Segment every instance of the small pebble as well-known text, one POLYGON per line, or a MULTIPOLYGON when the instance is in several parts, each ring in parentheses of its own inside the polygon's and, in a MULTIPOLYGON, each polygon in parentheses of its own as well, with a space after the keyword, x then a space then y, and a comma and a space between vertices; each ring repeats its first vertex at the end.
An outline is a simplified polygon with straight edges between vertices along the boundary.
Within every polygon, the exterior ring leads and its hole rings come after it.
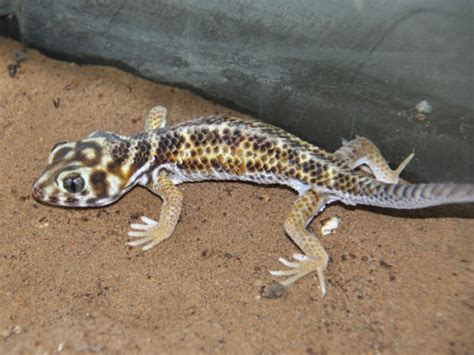
POLYGON ((18 65, 16 64, 9 64, 8 67, 9 76, 12 78, 16 76, 18 65))
POLYGON ((16 334, 20 334, 23 330, 21 326, 20 325, 16 325, 13 329, 13 333, 16 334))
POLYGON ((65 343, 63 342, 61 342, 58 346, 57 351, 58 353, 62 351, 64 348, 65 343))
POLYGON ((427 114, 431 114, 432 112, 432 106, 425 100, 423 100, 416 105, 415 108, 418 113, 427 114))
POLYGON ((270 299, 274 299, 279 298, 286 292, 286 287, 278 283, 275 282, 269 285, 265 285, 260 288, 260 296, 264 298, 270 299))
POLYGON ((13 53, 12 57, 14 61, 18 64, 22 63, 23 62, 27 59, 27 54, 25 49, 21 49, 23 50, 18 50, 13 53))
POLYGON ((323 224, 321 228, 321 232, 323 236, 326 236, 334 232, 338 227, 341 221, 338 217, 333 217, 329 219, 322 222, 323 224))

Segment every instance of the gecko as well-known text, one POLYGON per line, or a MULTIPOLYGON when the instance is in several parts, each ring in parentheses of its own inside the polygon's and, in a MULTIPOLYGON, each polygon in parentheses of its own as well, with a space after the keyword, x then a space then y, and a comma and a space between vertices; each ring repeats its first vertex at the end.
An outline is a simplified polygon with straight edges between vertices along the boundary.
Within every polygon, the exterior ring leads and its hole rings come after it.
POLYGON ((285 288, 312 271, 317 274, 322 295, 326 294, 325 272, 330 257, 315 234, 307 230, 309 223, 331 203, 339 201, 347 205, 366 205, 398 209, 415 209, 445 204, 474 202, 474 184, 437 183, 410 184, 401 180, 400 175, 414 155, 407 156, 397 168, 392 170, 378 148, 368 138, 358 137, 346 142, 335 152, 329 152, 305 141, 275 126, 252 119, 216 115, 198 118, 171 126, 167 125, 167 108, 156 105, 145 117, 145 127, 143 132, 128 136, 102 131, 93 132, 86 139, 70 142, 61 142, 53 146, 48 157, 48 165, 32 186, 32 194, 39 202, 68 207, 99 207, 113 203, 137 185, 144 186, 163 200, 158 221, 141 215, 141 223, 131 223, 128 246, 141 246, 143 250, 149 250, 171 236, 178 222, 183 204, 183 196, 177 185, 184 183, 210 180, 245 181, 260 184, 275 184, 288 186, 297 192, 298 196, 283 224, 283 229, 302 252, 293 254, 290 260, 280 257, 279 261, 287 269, 269 272, 274 276, 282 277, 278 284, 285 288))

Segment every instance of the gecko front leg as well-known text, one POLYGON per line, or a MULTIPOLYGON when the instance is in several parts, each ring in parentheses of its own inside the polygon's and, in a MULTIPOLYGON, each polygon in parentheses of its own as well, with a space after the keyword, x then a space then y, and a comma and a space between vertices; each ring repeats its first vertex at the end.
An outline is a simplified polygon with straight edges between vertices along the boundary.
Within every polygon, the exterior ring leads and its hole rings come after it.
POLYGON ((182 208, 182 201, 183 197, 181 192, 171 181, 166 174, 166 172, 161 172, 158 177, 156 182, 150 181, 146 187, 162 198, 163 202, 160 213, 160 217, 158 222, 151 219, 145 216, 140 217, 144 224, 130 224, 132 230, 128 232, 128 236, 132 238, 141 238, 130 242, 126 243, 131 246, 136 246, 145 244, 141 249, 148 250, 171 236, 177 224, 182 208))

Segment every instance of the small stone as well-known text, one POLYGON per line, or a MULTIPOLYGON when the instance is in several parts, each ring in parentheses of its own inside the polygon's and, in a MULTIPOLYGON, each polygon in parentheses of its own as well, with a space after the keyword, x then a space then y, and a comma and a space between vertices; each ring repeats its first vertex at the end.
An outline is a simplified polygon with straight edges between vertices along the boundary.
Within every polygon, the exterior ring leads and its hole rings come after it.
POLYGON ((65 344, 66 343, 62 342, 58 344, 57 352, 59 353, 60 352, 64 349, 65 344))
POLYGON ((21 49, 23 50, 18 50, 13 53, 12 57, 14 61, 18 64, 19 64, 25 61, 27 57, 27 54, 25 49, 21 49))
POLYGON ((16 76, 18 65, 16 64, 9 64, 8 67, 9 76, 12 78, 16 76))
POLYGON ((21 326, 20 325, 16 325, 13 329, 13 333, 16 334, 20 334, 23 330, 21 326))
POLYGON ((332 218, 322 221, 322 223, 321 232, 323 236, 326 236, 334 232, 338 227, 341 220, 340 219, 336 217, 332 217, 332 218))
POLYGON ((262 194, 258 194, 257 196, 258 200, 266 202, 269 202, 270 200, 270 195, 263 193, 262 194))
POLYGON ((420 102, 415 106, 416 111, 419 113, 427 114, 431 114, 432 112, 432 108, 431 104, 428 103, 428 101, 424 100, 420 102))
POLYGON ((270 299, 274 299, 279 298, 286 292, 286 287, 278 283, 275 282, 269 285, 265 285, 260 288, 260 296, 264 298, 270 299))

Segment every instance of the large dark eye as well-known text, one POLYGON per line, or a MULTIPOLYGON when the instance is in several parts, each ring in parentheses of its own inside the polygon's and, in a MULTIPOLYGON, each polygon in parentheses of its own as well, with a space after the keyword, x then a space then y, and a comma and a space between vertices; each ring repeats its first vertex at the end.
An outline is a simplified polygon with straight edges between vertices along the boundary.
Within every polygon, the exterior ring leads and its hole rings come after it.
POLYGON ((84 189, 85 185, 84 179, 79 175, 68 175, 63 181, 63 185, 65 189, 69 192, 74 193, 78 193, 82 191, 84 189))

